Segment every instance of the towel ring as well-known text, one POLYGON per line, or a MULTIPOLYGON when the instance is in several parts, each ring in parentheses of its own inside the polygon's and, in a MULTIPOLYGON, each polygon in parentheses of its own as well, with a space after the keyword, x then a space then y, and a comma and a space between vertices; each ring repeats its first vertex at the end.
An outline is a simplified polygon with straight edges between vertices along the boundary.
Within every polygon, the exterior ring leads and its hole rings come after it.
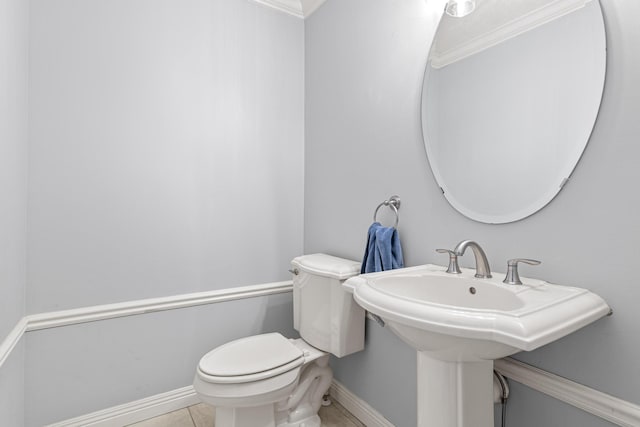
POLYGON ((399 214, 398 210, 400 206, 401 202, 399 196, 391 196, 389 199, 384 201, 378 205, 374 212, 373 220, 377 223, 377 214, 380 208, 384 206, 390 207, 393 211, 395 215, 395 219, 394 228, 397 228, 399 220, 399 214))

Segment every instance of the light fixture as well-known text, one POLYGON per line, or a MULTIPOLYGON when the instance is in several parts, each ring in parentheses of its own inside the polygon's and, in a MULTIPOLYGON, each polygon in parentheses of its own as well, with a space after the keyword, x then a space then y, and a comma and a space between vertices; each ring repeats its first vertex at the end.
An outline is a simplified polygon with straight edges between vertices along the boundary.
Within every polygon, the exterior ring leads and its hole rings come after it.
POLYGON ((446 7, 446 13, 453 17, 463 17, 469 14, 474 11, 475 7, 475 0, 449 0, 446 7))

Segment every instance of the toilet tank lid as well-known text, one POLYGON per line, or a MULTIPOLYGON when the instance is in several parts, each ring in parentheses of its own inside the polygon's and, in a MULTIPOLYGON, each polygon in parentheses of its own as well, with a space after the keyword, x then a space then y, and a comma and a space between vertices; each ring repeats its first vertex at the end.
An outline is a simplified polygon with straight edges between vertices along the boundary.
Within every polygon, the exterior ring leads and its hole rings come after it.
POLYGON ((321 253, 298 256, 292 260, 292 265, 304 271, 315 274, 340 280, 344 280, 359 274, 361 267, 361 262, 349 260, 321 253))
POLYGON ((216 348, 201 358, 199 365, 200 370, 206 374, 214 376, 225 377, 251 375, 275 369, 299 359, 301 364, 303 360, 303 352, 286 338, 278 333, 268 333, 235 340, 216 348))

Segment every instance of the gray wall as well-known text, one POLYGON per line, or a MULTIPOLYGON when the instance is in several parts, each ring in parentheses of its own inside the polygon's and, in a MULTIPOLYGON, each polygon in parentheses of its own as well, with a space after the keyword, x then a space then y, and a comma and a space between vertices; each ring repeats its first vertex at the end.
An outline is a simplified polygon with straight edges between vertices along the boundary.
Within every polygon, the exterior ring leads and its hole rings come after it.
POLYGON ((295 336, 292 326, 292 296, 288 293, 278 295, 129 317, 27 333, 26 344, 26 425, 35 427, 89 413, 191 385, 200 358, 213 348, 231 340, 260 333, 278 331, 288 336, 295 336))
MULTIPOLYGON (((616 314, 535 352, 517 354, 518 359, 635 403, 640 403, 640 383, 631 379, 640 378, 640 347, 637 343, 639 287, 635 285, 634 262, 640 253, 635 237, 640 233, 640 194, 635 187, 640 178, 638 136, 640 132, 640 85, 635 77, 640 71, 640 27, 640 4, 634 0, 601 0, 608 33, 608 74, 601 111, 591 140, 569 183, 552 203, 532 217, 507 225, 486 225, 466 219, 448 205, 434 181, 425 156, 420 127, 420 92, 428 48, 422 23, 425 7, 424 0, 329 1, 305 22, 306 75, 305 176, 305 252, 321 251, 360 260, 373 210, 384 199, 395 193, 402 197, 399 228, 408 265, 446 262, 434 249, 451 246, 469 237, 483 244, 495 272, 505 272, 505 260, 518 255, 543 260, 541 267, 523 269, 523 274, 557 283, 588 288, 604 297, 614 309, 616 314)), ((337 378, 400 427, 415 425, 415 357, 410 349, 388 331, 368 323, 367 350, 334 363, 337 378)), ((595 427, 609 424, 516 384, 509 412, 509 422, 520 427, 555 426, 595 427)), ((461 264, 471 266, 473 257, 465 256, 461 264)))
POLYGON ((31 6, 29 257, 27 311, 31 313, 287 279, 288 261, 301 252, 303 209, 303 22, 246 0, 33 0, 31 6))
POLYGON ((25 346, 23 340, 18 343, 4 363, 0 371, 0 421, 3 426, 19 427, 24 425, 24 415, 25 401, 24 388, 25 366, 25 346))
POLYGON ((24 314, 24 304, 26 257, 27 162, 28 126, 28 80, 28 8, 21 0, 0 0, 0 337, 4 338, 24 314))
MULTIPOLYGON (((28 112, 27 104, 28 100, 28 2, 21 0, 0 0, 0 343, 24 315, 25 305, 26 256, 27 161, 28 128, 27 124, 28 112)), ((0 419, 5 425, 19 426, 22 422, 23 392, 23 346, 20 344, 0 370, 0 419)))
MULTIPOLYGON (((32 313, 247 285, 289 279, 289 261, 302 252, 303 188, 304 39, 303 21, 244 0, 33 0, 31 4, 30 77, 30 159, 27 312, 32 313)), ((186 309, 28 333, 26 348, 26 425, 37 426, 190 385, 199 356, 223 341, 267 330, 291 331, 291 305, 289 295, 186 309)))

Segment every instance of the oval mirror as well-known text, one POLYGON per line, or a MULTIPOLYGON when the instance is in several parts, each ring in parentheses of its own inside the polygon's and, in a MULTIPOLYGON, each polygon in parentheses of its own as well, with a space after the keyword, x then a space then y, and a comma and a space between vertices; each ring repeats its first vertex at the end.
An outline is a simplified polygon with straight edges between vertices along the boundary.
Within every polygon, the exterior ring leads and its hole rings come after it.
POLYGON ((476 10, 463 18, 443 17, 432 45, 424 80, 422 99, 422 127, 428 159, 435 178, 449 203, 468 218, 485 223, 508 223, 527 217, 548 204, 563 187, 579 160, 588 141, 597 116, 604 86, 606 62, 606 44, 603 18, 598 0, 477 0, 476 10))

